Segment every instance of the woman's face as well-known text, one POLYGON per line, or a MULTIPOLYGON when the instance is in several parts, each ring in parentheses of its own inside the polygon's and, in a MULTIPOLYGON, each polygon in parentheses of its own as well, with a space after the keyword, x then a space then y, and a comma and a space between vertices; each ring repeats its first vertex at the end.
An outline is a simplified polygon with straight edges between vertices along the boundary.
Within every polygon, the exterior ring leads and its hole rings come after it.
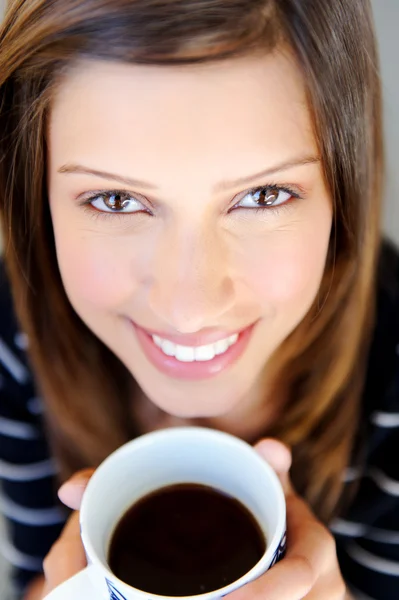
POLYGON ((80 318, 125 364, 151 401, 170 414, 187 417, 213 417, 227 414, 253 395, 270 356, 306 315, 316 297, 324 270, 332 219, 331 201, 325 186, 302 81, 298 69, 288 55, 277 53, 263 57, 239 59, 201 66, 171 67, 143 66, 86 61, 67 75, 54 98, 49 131, 49 195, 60 271, 68 298, 80 318))

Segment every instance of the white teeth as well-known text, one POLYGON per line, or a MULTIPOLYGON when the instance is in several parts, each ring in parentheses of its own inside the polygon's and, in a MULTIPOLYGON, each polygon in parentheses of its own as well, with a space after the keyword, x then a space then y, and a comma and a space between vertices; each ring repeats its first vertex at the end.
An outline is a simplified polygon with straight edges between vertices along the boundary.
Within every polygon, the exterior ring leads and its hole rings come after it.
POLYGON ((222 340, 220 340, 214 343, 197 347, 192 347, 179 345, 155 335, 151 336, 156 346, 160 348, 165 355, 175 357, 178 361, 185 362, 191 362, 198 361, 203 362, 212 360, 216 355, 220 355, 226 352, 228 348, 237 342, 239 335, 236 333, 222 340))
POLYGON ((174 343, 168 340, 162 340, 161 348, 162 352, 168 356, 175 356, 176 346, 174 343))
POLYGON ((176 345, 175 352, 175 358, 178 360, 182 362, 193 362, 195 359, 195 353, 193 348, 179 345, 176 345))
POLYGON ((229 346, 231 346, 237 342, 238 338, 238 334, 237 333, 232 335, 228 338, 229 346))
POLYGON ((215 354, 218 355, 223 354, 228 349, 230 345, 229 340, 231 338, 227 338, 229 339, 220 340, 214 344, 215 354))
POLYGON ((198 361, 207 361, 212 360, 215 356, 215 352, 214 345, 203 345, 205 346, 200 346, 196 348, 195 349, 195 360, 198 361))
POLYGON ((153 335, 152 337, 155 344, 160 348, 162 347, 162 339, 158 336, 157 335, 153 335))

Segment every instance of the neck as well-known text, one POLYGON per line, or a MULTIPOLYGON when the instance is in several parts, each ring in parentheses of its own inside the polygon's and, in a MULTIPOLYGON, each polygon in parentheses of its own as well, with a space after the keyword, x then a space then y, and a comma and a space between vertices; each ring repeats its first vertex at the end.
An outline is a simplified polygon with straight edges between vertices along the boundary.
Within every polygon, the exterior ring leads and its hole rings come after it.
POLYGON ((275 421, 283 406, 284 394, 275 387, 264 385, 256 386, 246 398, 241 401, 231 410, 225 414, 209 418, 204 417, 187 419, 168 414, 159 408, 140 390, 132 404, 132 416, 142 434, 158 429, 180 426, 201 426, 213 428, 236 436, 252 444, 258 441, 267 431, 275 421))
POLYGON ((260 385, 255 386, 245 399, 243 399, 230 411, 226 414, 208 419, 206 424, 211 427, 234 435, 250 443, 254 443, 264 436, 278 417, 283 403, 283 394, 281 390, 278 391, 277 386, 268 384, 264 382, 260 385))

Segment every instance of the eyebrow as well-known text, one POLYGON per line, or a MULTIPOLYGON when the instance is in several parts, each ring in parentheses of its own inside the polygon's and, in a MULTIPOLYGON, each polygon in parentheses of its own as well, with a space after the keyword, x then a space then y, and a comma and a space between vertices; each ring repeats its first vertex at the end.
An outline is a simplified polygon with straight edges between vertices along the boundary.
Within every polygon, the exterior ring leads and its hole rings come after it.
MULTIPOLYGON (((318 163, 322 160, 317 156, 305 156, 301 158, 295 158, 281 163, 262 171, 249 176, 240 178, 233 180, 227 180, 220 182, 214 187, 214 191, 218 192, 244 185, 249 184, 254 180, 256 180, 273 175, 277 173, 291 169, 295 167, 318 163)), ((64 174, 86 174, 105 179, 119 182, 134 188, 137 187, 144 189, 157 190, 157 186, 148 182, 100 170, 94 169, 77 164, 64 164, 57 172, 64 174)))

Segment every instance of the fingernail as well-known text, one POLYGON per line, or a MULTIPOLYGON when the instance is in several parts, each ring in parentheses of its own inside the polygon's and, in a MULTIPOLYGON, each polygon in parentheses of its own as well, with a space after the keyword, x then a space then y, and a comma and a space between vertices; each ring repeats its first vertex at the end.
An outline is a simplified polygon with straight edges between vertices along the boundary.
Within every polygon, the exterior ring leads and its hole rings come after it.
POLYGON ((85 488, 90 478, 90 477, 83 474, 76 474, 62 484, 58 490, 58 496, 63 495, 64 491, 73 488, 85 488))
POLYGON ((81 504, 85 489, 85 485, 68 486, 67 484, 63 484, 58 491, 58 496, 61 502, 73 510, 79 510, 81 504))

